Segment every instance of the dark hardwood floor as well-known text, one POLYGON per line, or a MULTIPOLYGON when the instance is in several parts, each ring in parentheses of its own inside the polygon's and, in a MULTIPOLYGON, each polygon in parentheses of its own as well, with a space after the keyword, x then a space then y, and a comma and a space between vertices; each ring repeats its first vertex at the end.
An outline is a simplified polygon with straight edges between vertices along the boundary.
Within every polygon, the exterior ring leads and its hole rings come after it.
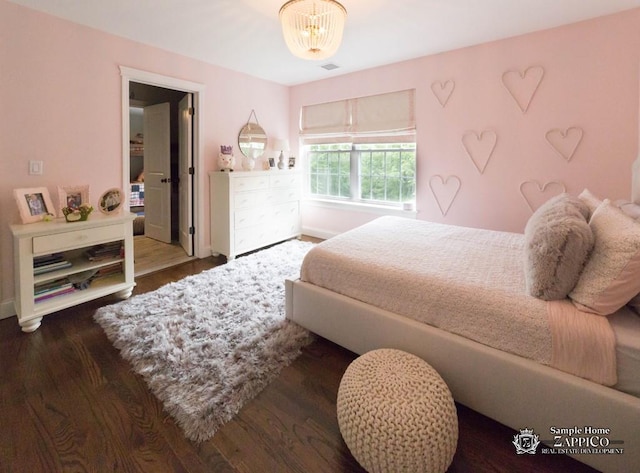
MULTIPOLYGON (((335 416, 335 401, 342 373, 356 355, 320 338, 304 350, 302 355, 209 441, 197 444, 188 441, 139 376, 133 373, 91 317, 95 309, 114 300, 104 299, 46 316, 39 330, 30 334, 21 333, 15 318, 0 320, 0 472, 179 472, 363 472, 342 441, 335 416)), ((515 432, 462 406, 458 406, 460 432, 457 452, 449 472, 588 472, 593 470, 567 457, 544 455, 516 455, 512 442, 515 432)), ((135 293, 140 293, 222 263, 223 259, 206 258, 138 278, 135 293)))

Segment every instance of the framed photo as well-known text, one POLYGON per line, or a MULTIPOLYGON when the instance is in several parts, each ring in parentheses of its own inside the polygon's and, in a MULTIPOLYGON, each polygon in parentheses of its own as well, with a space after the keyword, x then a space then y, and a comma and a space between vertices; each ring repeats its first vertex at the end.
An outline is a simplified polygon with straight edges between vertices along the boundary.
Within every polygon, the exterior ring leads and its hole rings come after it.
POLYGON ((64 216, 62 212, 62 208, 67 207, 73 210, 77 210, 83 204, 90 205, 89 190, 89 185, 83 185, 81 186, 72 186, 58 187, 59 208, 58 213, 60 217, 64 216))
POLYGON ((275 168, 276 167, 275 158, 268 158, 269 167, 271 168, 275 168))
POLYGON ((288 163, 288 167, 289 169, 293 169, 295 167, 295 163, 296 159, 295 157, 289 157, 288 163))
POLYGON ((101 212, 108 214, 114 213, 118 212, 121 208, 123 201, 123 194, 121 189, 117 188, 111 188, 104 192, 99 199, 98 206, 101 212))
POLYGON ((17 204, 21 219, 23 224, 32 223, 44 220, 48 216, 55 215, 55 209, 47 188, 40 187, 38 188, 28 188, 14 189, 14 196, 17 204))

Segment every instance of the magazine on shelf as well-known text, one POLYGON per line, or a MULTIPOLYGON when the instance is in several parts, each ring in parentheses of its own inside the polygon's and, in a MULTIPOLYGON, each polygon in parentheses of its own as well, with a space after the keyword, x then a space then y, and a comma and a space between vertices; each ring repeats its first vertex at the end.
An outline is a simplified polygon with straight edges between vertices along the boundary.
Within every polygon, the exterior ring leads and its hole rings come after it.
POLYGON ((54 253, 35 257, 33 259, 34 275, 42 274, 70 267, 72 264, 66 260, 64 253, 54 253))
POLYGON ((105 259, 109 259, 113 258, 120 257, 122 253, 122 242, 118 241, 115 242, 107 243, 95 246, 87 250, 86 253, 87 256, 90 261, 99 261, 105 259))
POLYGON ((34 288, 34 302, 39 302, 54 297, 75 291, 75 288, 68 278, 60 278, 58 279, 35 285, 34 288))
POLYGON ((70 267, 73 265, 68 261, 64 260, 59 262, 47 264, 48 265, 42 265, 34 268, 34 275, 42 274, 70 267))

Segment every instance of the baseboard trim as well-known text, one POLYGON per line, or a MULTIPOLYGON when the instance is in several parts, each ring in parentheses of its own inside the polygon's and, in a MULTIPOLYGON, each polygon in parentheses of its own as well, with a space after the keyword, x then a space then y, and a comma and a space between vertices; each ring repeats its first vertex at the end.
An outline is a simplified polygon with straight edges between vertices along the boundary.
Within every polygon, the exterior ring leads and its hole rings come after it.
POLYGON ((8 300, 10 301, 1 302, 0 305, 0 320, 16 316, 16 313, 13 300, 8 300))
POLYGON ((326 240, 339 234, 339 232, 330 231, 317 228, 307 227, 302 227, 302 234, 312 237, 326 240))

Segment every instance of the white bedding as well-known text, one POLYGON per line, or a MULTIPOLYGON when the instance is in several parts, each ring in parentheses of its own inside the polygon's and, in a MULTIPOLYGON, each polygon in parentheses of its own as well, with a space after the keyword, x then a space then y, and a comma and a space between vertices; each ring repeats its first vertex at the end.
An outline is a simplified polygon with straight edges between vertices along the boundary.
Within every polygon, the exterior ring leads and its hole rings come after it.
POLYGON ((581 312, 570 317, 557 316, 558 312, 550 309, 574 310, 569 301, 547 302, 526 295, 523 265, 523 235, 467 228, 392 217, 383 217, 363 226, 325 241, 308 253, 301 268, 302 280, 398 314, 409 317, 495 348, 562 369, 603 384, 616 384, 615 337, 608 320, 603 317, 581 312), (588 332, 605 334, 586 343, 572 329, 566 330, 560 326, 568 321, 575 327, 576 316, 585 317, 578 326, 588 332))

